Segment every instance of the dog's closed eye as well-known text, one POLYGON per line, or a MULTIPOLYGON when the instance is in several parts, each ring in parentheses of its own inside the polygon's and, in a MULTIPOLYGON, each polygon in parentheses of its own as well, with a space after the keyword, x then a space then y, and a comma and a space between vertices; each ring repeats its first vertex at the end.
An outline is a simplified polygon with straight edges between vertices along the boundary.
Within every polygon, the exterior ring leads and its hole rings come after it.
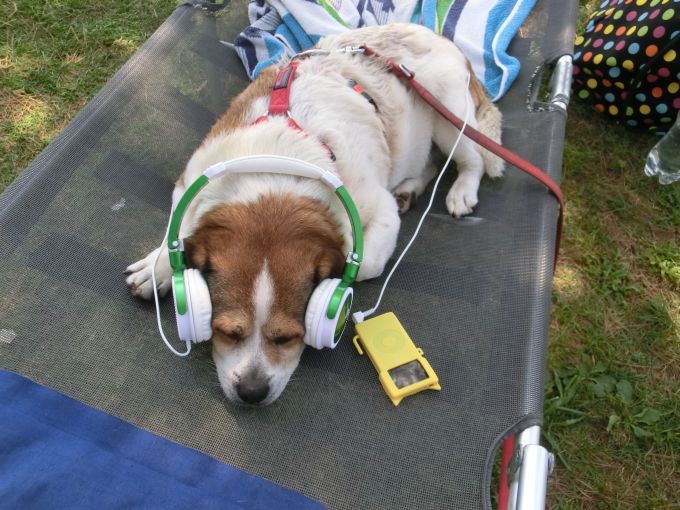
POLYGON ((217 318, 213 323, 213 332, 216 337, 231 342, 229 343, 237 344, 243 341, 247 337, 247 332, 243 326, 235 321, 227 320, 223 318, 217 318))
POLYGON ((242 333, 235 331, 231 331, 233 332, 224 333, 224 336, 236 343, 238 343, 242 341, 243 337, 242 333))
POLYGON ((279 336, 272 339, 272 343, 276 345, 283 345, 288 343, 292 341, 296 338, 298 337, 295 336, 279 336))
POLYGON ((226 328, 222 326, 216 326, 213 331, 214 335, 234 343, 236 344, 243 341, 245 337, 245 332, 241 326, 226 328))
POLYGON ((236 331, 231 331, 227 332, 220 330, 214 330, 214 336, 224 340, 228 340, 230 342, 234 344, 238 344, 244 340, 243 334, 236 331))

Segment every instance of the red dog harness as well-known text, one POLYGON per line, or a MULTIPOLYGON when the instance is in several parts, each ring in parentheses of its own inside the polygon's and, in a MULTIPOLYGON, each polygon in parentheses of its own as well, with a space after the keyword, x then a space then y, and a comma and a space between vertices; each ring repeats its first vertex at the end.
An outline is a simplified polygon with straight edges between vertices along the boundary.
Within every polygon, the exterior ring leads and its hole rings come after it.
MULTIPOLYGON (((270 116, 286 116, 288 120, 288 125, 293 129, 304 134, 306 136, 311 136, 290 116, 290 95, 292 82, 299 64, 298 62, 293 61, 288 65, 280 70, 276 78, 271 95, 267 114, 256 119, 252 124, 257 124, 267 121, 270 116)), ((319 142, 331 161, 335 162, 336 158, 333 152, 327 144, 322 141, 319 142)))
MULTIPOLYGON (((256 119, 252 124, 258 124, 262 122, 267 121, 270 116, 287 116, 289 126, 293 129, 304 134, 306 136, 311 136, 291 117, 290 110, 290 100, 291 86, 300 62, 294 60, 279 71, 274 84, 271 95, 267 114, 256 119)), ((348 85, 355 91, 363 96, 374 108, 377 112, 378 108, 372 97, 367 93, 353 80, 348 80, 348 85)), ((331 161, 336 161, 336 157, 333 152, 327 144, 320 140, 319 142, 331 161)))

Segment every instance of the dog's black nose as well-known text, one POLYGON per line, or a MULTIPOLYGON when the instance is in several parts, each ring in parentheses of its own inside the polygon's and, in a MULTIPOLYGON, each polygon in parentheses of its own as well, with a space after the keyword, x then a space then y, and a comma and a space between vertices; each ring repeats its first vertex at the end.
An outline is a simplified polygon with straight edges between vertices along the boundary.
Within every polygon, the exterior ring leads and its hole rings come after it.
POLYGON ((267 396, 269 392, 269 386, 267 382, 260 379, 245 377, 236 386, 236 390, 239 397, 242 401, 248 404, 257 404, 263 401, 267 396))

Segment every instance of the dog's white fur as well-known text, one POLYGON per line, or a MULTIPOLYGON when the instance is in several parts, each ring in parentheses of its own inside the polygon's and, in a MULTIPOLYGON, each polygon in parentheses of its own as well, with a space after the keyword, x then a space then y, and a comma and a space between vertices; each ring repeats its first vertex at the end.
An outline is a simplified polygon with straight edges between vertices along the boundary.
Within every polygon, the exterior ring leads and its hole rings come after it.
POLYGON ((260 404, 266 405, 274 401, 281 393, 285 387, 297 364, 276 364, 269 362, 262 349, 263 342, 261 332, 271 310, 275 294, 274 283, 265 260, 264 264, 256 279, 251 299, 255 306, 254 320, 255 318, 254 337, 251 341, 244 342, 243 348, 236 350, 229 350, 217 343, 212 355, 218 368, 218 376, 222 387, 229 399, 233 401, 240 401, 236 387, 241 379, 241 374, 256 373, 267 374, 270 387, 268 395, 260 404))
MULTIPOLYGON (((379 276, 395 248, 400 222, 395 195, 418 196, 436 173, 428 160, 432 141, 447 155, 458 135, 457 130, 409 90, 377 60, 362 55, 332 54, 301 59, 290 97, 291 115, 311 136, 306 136, 290 128, 285 118, 271 118, 266 122, 250 125, 257 118, 267 113, 268 97, 258 97, 249 104, 242 127, 207 138, 192 156, 173 194, 173 204, 177 202, 188 186, 211 164, 247 155, 274 154, 302 159, 339 174, 358 207, 364 228, 365 254, 359 275, 360 280, 379 276), (346 85, 349 78, 359 83, 379 105, 379 112, 363 97, 346 85), (318 141, 322 140, 332 148, 338 161, 332 163, 318 141)), ((455 114, 462 118, 471 107, 468 123, 499 142, 501 114, 486 98, 475 97, 465 86, 469 65, 453 43, 420 26, 403 24, 361 29, 322 39, 317 47, 331 50, 352 46, 365 45, 405 65, 414 72, 418 80, 455 114)), ((349 222, 344 211, 331 190, 319 182, 282 175, 227 175, 207 186, 188 209, 181 230, 182 237, 191 236, 203 215, 218 205, 228 203, 248 203, 271 193, 308 197, 327 205, 342 229, 347 250, 351 245, 349 222)), ((492 177, 500 176, 504 167, 501 161, 463 136, 453 157, 457 165, 458 177, 448 193, 446 203, 449 212, 457 217, 471 213, 478 201, 477 194, 480 181, 485 172, 492 177)), ((265 372, 273 386, 265 403, 276 400, 297 364, 299 356, 284 369, 264 365, 258 346, 260 342, 256 329, 239 356, 215 350, 214 356, 222 386, 229 399, 236 400, 234 387, 240 372, 256 363, 265 372)), ((152 294, 150 275, 155 251, 131 266, 127 280, 135 295, 149 299, 152 294)), ((256 323, 268 314, 268 300, 275 287, 264 264, 253 292, 256 323)), ((162 253, 156 272, 161 295, 169 291, 171 273, 167 255, 162 253)))

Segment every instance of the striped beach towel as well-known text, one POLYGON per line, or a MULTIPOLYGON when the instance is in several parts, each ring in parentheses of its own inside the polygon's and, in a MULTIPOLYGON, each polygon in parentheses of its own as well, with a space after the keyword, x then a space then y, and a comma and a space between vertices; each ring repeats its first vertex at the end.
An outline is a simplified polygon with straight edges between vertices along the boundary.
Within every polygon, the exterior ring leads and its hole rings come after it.
POLYGON ((401 22, 411 22, 421 24, 454 41, 469 60, 476 75, 486 88, 491 98, 496 101, 507 91, 519 72, 520 62, 506 52, 511 40, 532 9, 536 0, 252 0, 248 7, 250 25, 236 38, 234 45, 251 78, 256 78, 260 71, 282 59, 311 47, 323 36, 340 33, 355 28, 401 22))

